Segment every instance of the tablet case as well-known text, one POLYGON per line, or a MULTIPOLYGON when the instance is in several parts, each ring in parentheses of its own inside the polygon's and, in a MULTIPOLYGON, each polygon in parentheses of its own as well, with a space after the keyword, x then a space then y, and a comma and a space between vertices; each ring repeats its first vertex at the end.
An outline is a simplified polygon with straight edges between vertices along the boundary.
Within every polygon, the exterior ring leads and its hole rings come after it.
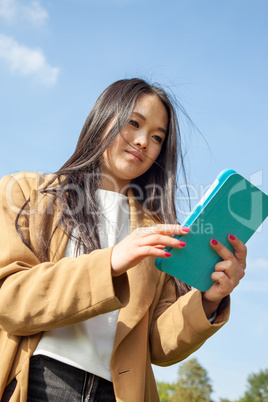
MULTIPOLYGON (((191 228, 190 232, 182 237, 186 243, 186 247, 182 249, 170 248, 168 247, 164 249, 173 255, 168 258, 156 258, 155 264, 158 269, 165 272, 202 291, 208 290, 213 283, 211 277, 215 264, 223 259, 210 247, 210 240, 214 238, 226 247, 233 252, 234 250, 228 241, 228 235, 231 234, 235 236, 245 243, 246 243, 266 218, 268 214, 268 196, 243 177, 230 168, 221 172, 211 187, 182 224, 184 226, 191 228)), ((183 236, 175 235, 178 239, 183 236)))

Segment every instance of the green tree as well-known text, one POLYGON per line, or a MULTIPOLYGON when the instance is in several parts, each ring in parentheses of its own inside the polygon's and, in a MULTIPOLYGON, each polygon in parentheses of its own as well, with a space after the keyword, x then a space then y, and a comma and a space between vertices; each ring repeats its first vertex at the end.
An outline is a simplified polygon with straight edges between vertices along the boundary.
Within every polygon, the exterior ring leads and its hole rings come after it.
POLYGON ((170 400, 176 402, 174 401, 195 402, 210 402, 211 400, 210 396, 212 392, 212 387, 206 370, 198 363, 197 359, 193 358, 187 361, 180 367, 178 372, 177 393, 177 400, 176 398, 176 394, 173 395, 170 400))
POLYGON ((175 386, 176 385, 163 382, 157 382, 157 387, 160 399, 161 402, 168 402, 170 401, 170 397, 175 391, 175 386))
POLYGON ((239 402, 268 402, 268 369, 264 369, 266 370, 262 370, 258 373, 249 375, 248 380, 247 378, 248 383, 247 390, 244 395, 240 400, 239 398, 239 402))
POLYGON ((197 359, 194 358, 187 361, 179 367, 178 376, 178 380, 176 384, 158 383, 158 388, 161 402, 211 402, 210 395, 212 393, 212 389, 208 375, 205 369, 198 363, 197 359))

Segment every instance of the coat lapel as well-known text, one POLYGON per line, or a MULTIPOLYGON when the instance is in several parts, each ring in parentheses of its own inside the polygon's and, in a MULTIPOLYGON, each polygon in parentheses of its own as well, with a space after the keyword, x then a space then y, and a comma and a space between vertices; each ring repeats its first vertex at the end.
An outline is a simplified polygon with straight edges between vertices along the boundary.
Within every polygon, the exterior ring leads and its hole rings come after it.
MULTIPOLYGON (((120 309, 116 334, 115 336, 114 351, 122 341, 147 312, 154 298, 156 287, 159 281, 160 273, 154 266, 155 257, 147 257, 139 264, 128 271, 130 297, 129 302, 126 307, 120 309)), ((130 213, 130 231, 132 231, 139 227, 148 227, 156 224, 156 220, 151 216, 145 212, 142 206, 134 197, 130 190, 128 194, 129 199, 130 213)))
POLYGON ((68 237, 62 228, 58 226, 61 213, 60 201, 57 199, 53 203, 53 195, 41 191, 49 185, 57 185, 57 180, 55 180, 55 175, 51 175, 47 181, 39 188, 31 190, 31 204, 30 229, 31 234, 32 246, 38 256, 39 250, 42 246, 39 241, 40 233, 39 233, 41 226, 45 232, 46 239, 53 237, 49 247, 49 258, 51 262, 56 262, 63 257, 68 241, 68 237), (45 228, 41 224, 45 215, 45 228))

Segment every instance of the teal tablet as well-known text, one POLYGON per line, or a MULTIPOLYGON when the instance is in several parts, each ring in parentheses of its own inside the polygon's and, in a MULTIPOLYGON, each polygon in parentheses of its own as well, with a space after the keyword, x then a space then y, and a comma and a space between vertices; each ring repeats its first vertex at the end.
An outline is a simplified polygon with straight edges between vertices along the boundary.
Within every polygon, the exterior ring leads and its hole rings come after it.
MULTIPOLYGON (((173 255, 168 258, 156 258, 155 264, 158 269, 165 272, 202 291, 208 290, 213 283, 211 276, 216 263, 222 260, 219 256, 210 246, 210 240, 214 238, 233 252, 234 251, 228 240, 228 235, 231 234, 235 236, 245 243, 247 242, 257 229, 264 221, 268 214, 268 196, 259 189, 233 170, 228 169, 221 172, 211 187, 182 224, 183 225, 191 228, 190 232, 182 237, 186 243, 186 247, 182 249, 170 248, 164 248, 173 255)), ((179 239, 182 236, 174 236, 179 239)))

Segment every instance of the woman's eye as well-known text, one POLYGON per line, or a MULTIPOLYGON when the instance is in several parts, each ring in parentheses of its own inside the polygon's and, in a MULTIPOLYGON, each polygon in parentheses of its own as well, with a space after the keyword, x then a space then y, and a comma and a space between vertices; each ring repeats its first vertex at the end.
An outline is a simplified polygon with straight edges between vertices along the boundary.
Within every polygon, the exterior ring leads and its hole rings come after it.
POLYGON ((161 136, 155 135, 153 137, 157 142, 161 144, 163 140, 161 136))
POLYGON ((130 120, 129 123, 131 125, 136 128, 139 128, 139 123, 138 122, 134 120, 130 120))

